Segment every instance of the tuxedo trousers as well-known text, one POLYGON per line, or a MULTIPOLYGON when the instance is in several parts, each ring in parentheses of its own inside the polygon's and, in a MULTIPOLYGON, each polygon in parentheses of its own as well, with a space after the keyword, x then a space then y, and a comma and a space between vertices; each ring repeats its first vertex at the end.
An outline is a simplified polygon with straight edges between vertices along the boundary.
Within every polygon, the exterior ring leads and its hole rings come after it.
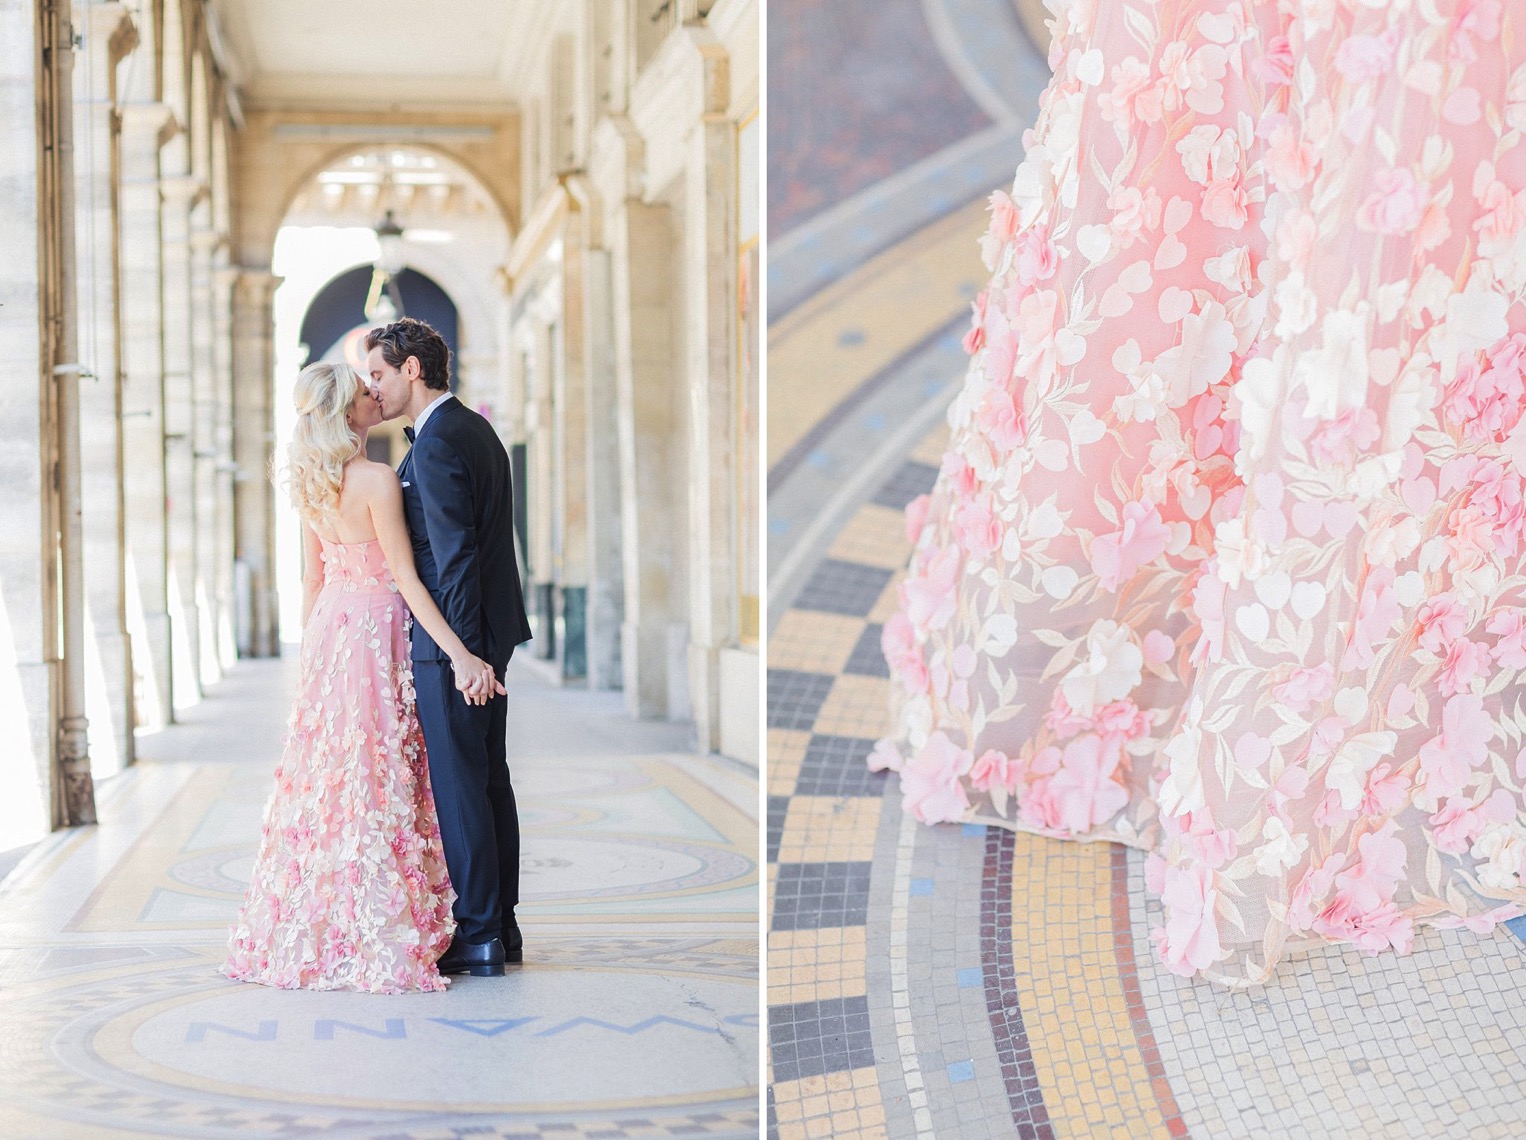
MULTIPOLYGON (((457 923, 456 938, 475 945, 500 937, 518 902, 520 838, 517 808, 506 758, 506 697, 496 696, 485 705, 470 705, 457 690, 449 661, 413 661, 417 711, 428 753, 429 770, 447 867, 457 897, 453 912, 457 923)), ((505 663, 494 668, 501 678, 505 663)))

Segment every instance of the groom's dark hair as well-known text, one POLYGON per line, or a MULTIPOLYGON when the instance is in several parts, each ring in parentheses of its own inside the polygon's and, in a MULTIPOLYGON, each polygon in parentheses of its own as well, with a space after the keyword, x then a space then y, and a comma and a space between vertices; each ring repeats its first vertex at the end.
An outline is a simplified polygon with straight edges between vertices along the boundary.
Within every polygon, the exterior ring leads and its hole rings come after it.
POLYGON ((415 357, 419 363, 420 375, 427 389, 446 391, 449 385, 451 354, 442 336, 430 324, 411 317, 404 317, 396 321, 368 332, 365 343, 368 351, 379 346, 387 363, 394 368, 401 368, 408 357, 415 357))

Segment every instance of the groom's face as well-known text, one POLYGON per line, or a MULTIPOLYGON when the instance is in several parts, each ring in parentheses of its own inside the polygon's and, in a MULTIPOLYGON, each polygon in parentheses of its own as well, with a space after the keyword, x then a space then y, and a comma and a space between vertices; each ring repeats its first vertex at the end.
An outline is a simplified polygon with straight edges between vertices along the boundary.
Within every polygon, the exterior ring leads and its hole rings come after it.
POLYGON ((417 376, 418 366, 416 358, 410 356, 404 360, 400 368, 393 367, 384 357, 382 349, 379 345, 369 351, 367 359, 367 371, 370 378, 370 387, 378 402, 384 420, 394 419, 403 414, 408 403, 412 378, 417 376))

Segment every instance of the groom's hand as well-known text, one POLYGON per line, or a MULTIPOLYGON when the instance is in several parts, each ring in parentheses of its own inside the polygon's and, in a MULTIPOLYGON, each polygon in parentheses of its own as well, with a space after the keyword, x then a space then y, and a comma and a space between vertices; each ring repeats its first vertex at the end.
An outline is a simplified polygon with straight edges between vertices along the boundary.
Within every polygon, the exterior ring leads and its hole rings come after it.
POLYGON ((483 705, 494 696, 506 694, 506 690, 497 677, 492 667, 485 662, 480 664, 480 668, 456 670, 456 686, 468 703, 475 705, 483 705))

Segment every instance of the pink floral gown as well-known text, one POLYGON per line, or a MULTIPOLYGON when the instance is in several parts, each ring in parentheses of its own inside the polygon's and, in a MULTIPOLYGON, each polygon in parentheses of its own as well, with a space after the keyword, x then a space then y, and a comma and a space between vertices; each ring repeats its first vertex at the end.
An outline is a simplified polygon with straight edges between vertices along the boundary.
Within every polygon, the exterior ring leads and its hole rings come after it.
POLYGON ((447 988, 435 965, 453 936, 452 892, 441 847, 423 737, 415 714, 408 632, 409 614, 382 556, 380 544, 374 541, 350 544, 322 543, 326 577, 307 624, 301 648, 300 689, 271 799, 266 808, 259 852, 222 972, 230 978, 281 987, 394 993, 447 988))
POLYGON ((1148 850, 1147 885, 1164 897, 1157 949, 1170 969, 1236 984, 1264 982, 1287 950, 1326 941, 1407 953, 1417 923, 1487 931, 1525 904, 1526 647, 1526 6, 1492 0, 1054 0, 1053 78, 1010 192, 996 194, 984 252, 993 277, 976 304, 968 377, 948 416, 953 434, 935 490, 907 510, 915 554, 883 641, 896 686, 896 727, 870 763, 899 770, 906 809, 925 822, 972 819, 1066 838, 1114 840, 1148 850))

